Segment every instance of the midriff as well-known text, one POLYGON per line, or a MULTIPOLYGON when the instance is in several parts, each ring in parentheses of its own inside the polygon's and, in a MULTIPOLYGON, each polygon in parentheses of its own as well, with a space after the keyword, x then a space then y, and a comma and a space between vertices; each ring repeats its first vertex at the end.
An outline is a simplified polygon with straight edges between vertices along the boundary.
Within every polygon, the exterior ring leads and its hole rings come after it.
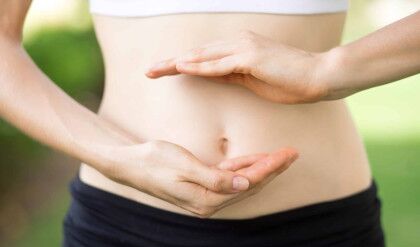
MULTIPOLYGON (((143 18, 127 18, 93 15, 95 30, 103 53, 106 72, 105 90, 98 114, 120 126, 124 130, 144 141, 157 139, 164 140, 183 146, 208 165, 214 165, 225 159, 260 152, 268 152, 284 146, 295 147, 301 156, 288 170, 277 177, 257 194, 218 211, 212 218, 248 218, 348 196, 367 188, 371 181, 370 168, 363 144, 344 100, 328 101, 310 104, 286 105, 269 101, 238 85, 215 83, 205 78, 183 75, 170 76, 152 80, 144 75, 145 69, 154 62, 181 54, 190 49, 220 39, 231 39, 242 29, 248 29, 286 44, 311 51, 324 51, 339 44, 345 18, 345 13, 314 15, 286 15, 239 13, 196 13, 167 15, 143 18)), ((162 200, 110 180, 83 162, 80 174, 82 181, 97 188, 155 207, 183 214, 193 215, 187 211, 162 200)))

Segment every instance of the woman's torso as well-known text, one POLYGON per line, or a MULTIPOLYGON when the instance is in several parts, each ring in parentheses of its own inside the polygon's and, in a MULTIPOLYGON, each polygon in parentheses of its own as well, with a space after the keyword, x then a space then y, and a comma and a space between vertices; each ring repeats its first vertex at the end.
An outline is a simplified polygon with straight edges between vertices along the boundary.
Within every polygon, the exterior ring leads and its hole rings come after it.
MULTIPOLYGON (((257 194, 218 211, 212 218, 247 218, 347 196, 368 187, 371 180, 370 170, 364 148, 344 101, 340 100, 298 105, 285 105, 268 101, 237 85, 213 83, 204 78, 180 75, 152 80, 143 75, 146 68, 154 62, 181 54, 190 49, 215 40, 234 37, 242 29, 248 29, 286 44, 312 51, 323 51, 339 44, 345 17, 344 13, 313 15, 282 15, 247 13, 192 13, 139 18, 123 18, 93 15, 96 33, 104 56, 106 72, 106 84, 103 100, 98 114, 120 126, 142 140, 160 139, 178 144, 189 150, 205 163, 213 165, 224 159, 260 152, 268 152, 284 146, 296 147, 301 157, 285 172, 276 178, 257 194)), ((107 191, 156 207, 184 214, 190 213, 172 204, 112 181, 83 163, 80 175, 84 182, 107 191)))

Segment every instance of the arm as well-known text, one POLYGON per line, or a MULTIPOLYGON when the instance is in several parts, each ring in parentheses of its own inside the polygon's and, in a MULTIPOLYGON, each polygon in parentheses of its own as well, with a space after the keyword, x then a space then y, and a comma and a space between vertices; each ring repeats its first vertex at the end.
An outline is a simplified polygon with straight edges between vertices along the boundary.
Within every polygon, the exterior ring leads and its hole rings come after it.
POLYGON ((22 47, 22 28, 25 16, 30 4, 30 0, 2 0, 0 6, 0 116, 19 129, 36 140, 50 147, 63 152, 87 163, 112 180, 134 188, 171 203, 202 216, 210 215, 233 202, 249 196, 275 176, 284 171, 297 156, 296 152, 291 148, 277 150, 271 154, 264 153, 241 157, 234 160, 225 160, 223 168, 210 167, 199 160, 187 150, 175 144, 159 140, 144 142, 126 133, 110 122, 85 108, 66 94, 39 70, 22 47), (235 165, 235 169, 229 168, 231 164, 235 165))
POLYGON ((310 52, 284 45, 251 31, 242 31, 236 40, 219 41, 196 48, 181 56, 165 60, 155 64, 146 71, 146 75, 151 78, 156 78, 167 75, 186 74, 210 77, 216 81, 241 85, 269 100, 286 104, 306 103, 343 98, 359 91, 406 77, 420 72, 420 11, 351 43, 334 48, 326 52, 318 53, 310 52))
POLYGON ((417 12, 349 44, 337 47, 323 54, 325 62, 320 67, 320 80, 325 82, 328 86, 330 94, 327 98, 331 99, 344 97, 362 90, 381 85, 407 77, 416 74, 420 72, 420 11, 417 12))
POLYGON ((23 48, 21 42, 23 21, 31 1, 18 1, 8 0, 1 3, 0 12, 0 53, 1 57, 0 68, 0 116, 33 138, 47 145, 86 162, 99 170, 103 170, 107 164, 107 159, 100 150, 100 146, 115 146, 137 144, 139 140, 121 131, 114 125, 85 108, 66 94, 38 69, 23 48))

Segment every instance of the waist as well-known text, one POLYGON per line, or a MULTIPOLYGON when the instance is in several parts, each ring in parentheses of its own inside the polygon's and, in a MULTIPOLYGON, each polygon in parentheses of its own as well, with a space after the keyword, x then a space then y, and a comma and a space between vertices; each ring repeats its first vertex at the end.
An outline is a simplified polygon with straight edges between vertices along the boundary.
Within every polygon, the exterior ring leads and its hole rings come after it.
POLYGON ((366 189, 336 200, 309 205, 291 210, 263 215, 258 217, 237 220, 231 219, 202 219, 175 213, 153 207, 117 196, 90 186, 82 182, 76 176, 71 185, 71 191, 73 198, 71 206, 65 221, 65 231, 71 239, 77 235, 79 240, 86 243, 98 244, 98 239, 105 238, 108 243, 120 243, 123 238, 125 244, 149 246, 279 246, 383 246, 383 236, 380 220, 380 202, 377 196, 377 190, 374 182, 366 189))
POLYGON ((146 141, 160 139, 172 142, 185 147, 209 165, 219 163, 222 159, 259 152, 269 152, 282 146, 292 146, 298 148, 305 160, 305 153, 312 163, 328 162, 329 157, 337 162, 343 162, 337 159, 337 155, 356 154, 363 156, 360 139, 344 100, 321 102, 312 104, 286 105, 269 101, 238 85, 214 83, 205 78, 180 75, 175 77, 167 77, 154 81, 150 80, 140 80, 130 81, 123 79, 119 81, 108 81, 106 85, 106 92, 100 107, 98 114, 117 125, 140 140, 146 141))
MULTIPOLYGON (((368 186, 370 173, 363 145, 352 121, 344 100, 301 105, 284 105, 268 101, 239 86, 218 84, 201 79, 189 77, 178 77, 161 81, 137 81, 136 85, 124 82, 108 84, 108 95, 103 99, 99 114, 115 123, 126 131, 144 141, 159 139, 175 143, 187 149, 203 162, 209 165, 216 164, 224 159, 260 152, 269 152, 284 146, 293 146, 300 152, 300 158, 288 170, 275 179, 256 195, 219 211, 213 217, 230 218, 240 218, 289 209, 295 207, 339 197, 353 193, 368 186)), ((190 214, 186 211, 159 199, 114 182, 106 178, 88 166, 83 166, 80 177, 87 183, 119 195, 154 206, 181 213, 190 214)))
MULTIPOLYGON (((175 55, 189 49, 220 38, 224 39, 236 35, 239 29, 247 28, 284 43, 314 51, 327 50, 338 43, 344 20, 344 13, 309 16, 241 14, 196 14, 165 16, 149 18, 117 18, 94 15, 95 28, 104 56, 107 80, 103 99, 99 114, 144 141, 159 139, 169 141, 184 147, 205 163, 212 165, 224 159, 259 152, 268 152, 283 146, 293 146, 299 151, 300 157, 290 169, 275 179, 256 195, 221 210, 213 216, 217 218, 244 218, 287 209, 351 194, 369 186, 370 173, 363 146, 343 100, 302 105, 283 105, 268 101, 237 85, 218 84, 202 78, 180 75, 152 80, 145 77, 142 72, 152 62, 175 55)), ((87 183, 116 194, 153 206, 185 214, 190 213, 164 201, 109 180, 88 166, 82 166, 81 179, 87 183)))

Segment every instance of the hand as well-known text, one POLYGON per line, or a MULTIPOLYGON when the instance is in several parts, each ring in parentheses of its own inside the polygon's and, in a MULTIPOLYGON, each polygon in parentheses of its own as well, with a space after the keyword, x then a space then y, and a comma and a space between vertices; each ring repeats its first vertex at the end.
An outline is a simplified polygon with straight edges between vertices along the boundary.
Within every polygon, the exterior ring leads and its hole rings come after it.
POLYGON ((200 161, 189 151, 175 144, 160 140, 156 140, 142 144, 115 149, 109 155, 113 157, 114 162, 101 172, 111 179, 159 198, 185 209, 201 217, 208 217, 227 205, 256 193, 259 189, 277 175, 287 169, 293 160, 297 158, 297 152, 291 148, 284 148, 270 154, 262 153, 240 157, 224 161, 220 164, 220 168, 208 166, 200 161), (238 185, 235 189, 234 183, 238 185))
POLYGON ((320 53, 314 53, 308 52, 284 45, 250 31, 242 31, 238 39, 227 41, 218 41, 192 50, 183 55, 159 62, 146 71, 146 75, 151 78, 157 78, 167 75, 183 74, 210 77, 217 82, 239 84, 251 90, 257 94, 271 101, 287 104, 306 103, 320 101, 327 97, 328 92, 326 83, 320 79, 321 72, 324 66, 324 55, 320 53))

